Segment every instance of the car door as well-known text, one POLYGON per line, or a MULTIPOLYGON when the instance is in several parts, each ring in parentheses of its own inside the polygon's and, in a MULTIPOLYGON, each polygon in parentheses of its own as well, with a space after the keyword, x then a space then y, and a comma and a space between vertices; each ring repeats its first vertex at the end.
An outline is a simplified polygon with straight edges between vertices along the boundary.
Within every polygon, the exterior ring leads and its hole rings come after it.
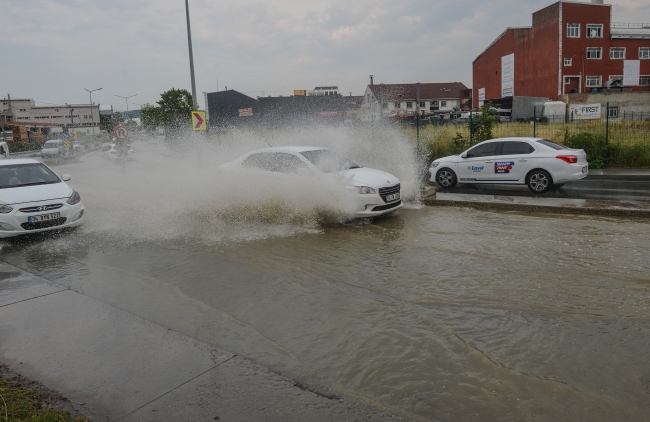
POLYGON ((479 183, 494 182, 494 162, 500 142, 498 141, 492 141, 479 144, 462 155, 461 159, 458 163, 459 178, 459 182, 464 183, 479 183))
POLYGON ((531 167, 537 152, 535 148, 528 142, 515 140, 504 140, 495 161, 494 166, 494 176, 498 183, 523 183, 527 172, 531 167))

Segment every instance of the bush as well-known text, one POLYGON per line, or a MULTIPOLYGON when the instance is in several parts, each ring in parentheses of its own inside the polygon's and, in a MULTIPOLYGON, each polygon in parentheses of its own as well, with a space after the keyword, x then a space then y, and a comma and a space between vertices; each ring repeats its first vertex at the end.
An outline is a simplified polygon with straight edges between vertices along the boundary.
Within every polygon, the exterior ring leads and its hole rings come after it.
POLYGON ((565 145, 570 148, 583 149, 586 153, 590 168, 597 169, 607 166, 611 155, 610 147, 607 144, 605 136, 597 134, 593 134, 585 132, 580 133, 568 136, 565 145))
POLYGON ((17 141, 8 143, 10 153, 17 153, 21 152, 41 150, 43 146, 44 142, 24 142, 17 141))

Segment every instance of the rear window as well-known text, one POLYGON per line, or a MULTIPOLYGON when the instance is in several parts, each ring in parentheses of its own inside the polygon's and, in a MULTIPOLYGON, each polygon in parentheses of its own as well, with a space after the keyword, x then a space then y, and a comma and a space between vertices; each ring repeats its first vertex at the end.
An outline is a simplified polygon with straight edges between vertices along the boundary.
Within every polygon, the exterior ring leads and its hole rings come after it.
POLYGON ((535 150, 531 145, 526 142, 518 141, 504 141, 501 155, 522 155, 529 154, 535 151, 535 150))
POLYGON ((543 140, 538 140, 537 142, 556 150, 559 150, 568 149, 568 148, 564 146, 545 139, 541 139, 543 140))

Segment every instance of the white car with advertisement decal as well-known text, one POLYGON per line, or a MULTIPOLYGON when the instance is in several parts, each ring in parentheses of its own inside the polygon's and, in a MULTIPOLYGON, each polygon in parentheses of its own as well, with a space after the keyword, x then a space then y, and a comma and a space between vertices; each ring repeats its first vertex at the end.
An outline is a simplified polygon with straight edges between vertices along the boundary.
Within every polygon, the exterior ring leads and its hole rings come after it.
POLYGON ((229 163, 222 165, 220 169, 229 171, 233 170, 262 171, 264 177, 273 177, 279 179, 290 177, 313 177, 341 181, 354 200, 356 210, 353 214, 355 218, 373 217, 392 212, 402 207, 400 180, 392 174, 379 170, 360 166, 351 160, 336 153, 330 149, 317 147, 289 146, 285 147, 274 147, 250 152, 229 163))
POLYGON ((84 207, 81 201, 80 195, 65 183, 72 178, 68 175, 57 176, 51 169, 41 162, 31 159, 11 159, 0 161, 0 238, 14 237, 19 235, 80 226, 84 220, 84 207))
POLYGON ((589 169, 585 151, 581 149, 571 149, 548 140, 539 138, 503 138, 488 140, 474 146, 461 154, 433 160, 429 170, 432 182, 436 182, 443 188, 453 188, 457 183, 476 184, 504 184, 527 185, 532 192, 542 194, 554 186, 559 187, 566 183, 573 182, 587 177, 589 169))

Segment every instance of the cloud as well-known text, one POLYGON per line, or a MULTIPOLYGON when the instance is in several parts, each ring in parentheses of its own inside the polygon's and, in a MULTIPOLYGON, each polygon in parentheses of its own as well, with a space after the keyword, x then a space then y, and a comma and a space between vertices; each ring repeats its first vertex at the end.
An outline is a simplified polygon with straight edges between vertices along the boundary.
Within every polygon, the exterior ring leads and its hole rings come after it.
MULTIPOLYGON (((190 0, 197 91, 213 91, 226 85, 241 91, 275 91, 311 88, 318 85, 339 85, 342 92, 363 93, 370 73, 375 75, 375 81, 386 83, 459 81, 471 85, 471 63, 507 26, 530 26, 532 13, 551 3, 538 0, 494 0, 490 2, 452 2, 440 0, 323 0, 316 2, 300 0, 190 0)), ((39 101, 55 103, 88 101, 84 88, 104 87, 92 99, 124 109, 124 101, 114 96, 138 94, 134 103, 155 102, 163 91, 173 87, 190 89, 190 84, 184 2, 180 0, 13 0, 0 0, 3 24, 0 90, 11 92, 14 97, 31 97, 39 101)), ((618 0, 613 8, 613 21, 633 21, 650 10, 650 0, 618 0)))

